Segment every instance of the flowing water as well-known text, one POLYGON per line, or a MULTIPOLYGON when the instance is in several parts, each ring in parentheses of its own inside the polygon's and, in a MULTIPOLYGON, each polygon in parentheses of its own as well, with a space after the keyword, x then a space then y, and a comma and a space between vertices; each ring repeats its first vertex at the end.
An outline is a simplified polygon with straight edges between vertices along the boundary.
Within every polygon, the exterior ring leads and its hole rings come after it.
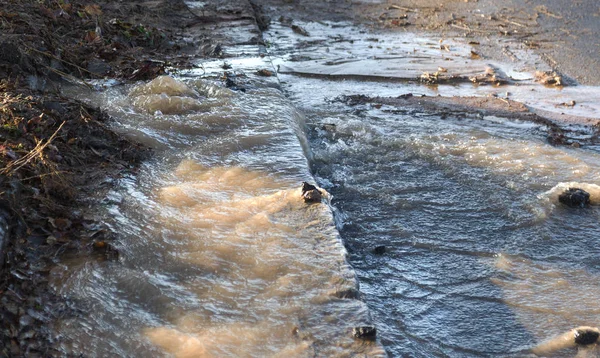
POLYGON ((600 200, 600 188, 597 184, 600 173, 600 153, 577 149, 552 147, 546 143, 543 129, 535 125, 496 118, 480 118, 467 115, 444 119, 429 113, 390 114, 385 108, 347 111, 334 107, 320 111, 312 110, 312 166, 320 184, 332 194, 340 231, 350 253, 350 262, 358 272, 362 293, 373 312, 382 342, 391 356, 522 356, 536 343, 580 325, 596 326, 599 320, 600 264, 598 247, 600 210, 596 207, 584 210, 565 208, 558 203, 558 194, 570 187, 580 187, 590 192, 594 201, 600 200))
POLYGON ((86 96, 119 119, 120 130, 157 150, 156 159, 146 163, 136 178, 123 177, 120 189, 111 194, 98 214, 120 237, 117 247, 121 255, 118 261, 89 262, 78 259, 66 260, 52 272, 54 288, 85 313, 63 320, 57 328, 60 348, 66 355, 82 353, 92 356, 154 356, 171 355, 176 357, 231 356, 345 356, 362 352, 374 355, 382 353, 376 344, 354 340, 351 328, 370 324, 365 304, 349 296, 356 296, 356 282, 326 203, 307 204, 301 199, 301 181, 312 181, 302 146, 303 118, 275 88, 260 86, 237 93, 208 81, 193 79, 179 81, 169 77, 159 77, 154 81, 131 88, 114 87, 86 96))
MULTIPOLYGON (((116 119, 115 128, 155 149, 155 157, 143 165, 138 176, 121 178, 119 185, 92 214, 118 235, 119 260, 100 261, 65 258, 51 274, 53 287, 79 312, 60 321, 54 332, 63 355, 213 357, 233 356, 272 357, 376 356, 415 357, 526 356, 536 344, 580 325, 595 326, 600 322, 599 206, 576 210, 558 204, 558 194, 571 186, 588 190, 593 204, 600 204, 600 154, 592 148, 553 147, 545 142, 546 130, 542 125, 473 113, 446 114, 365 104, 352 107, 331 100, 340 95, 362 93, 385 96, 398 95, 398 85, 364 79, 336 81, 279 73, 285 97, 276 79, 249 75, 244 92, 227 89, 217 78, 222 62, 205 63, 203 73, 190 72, 177 80, 167 77, 133 86, 109 86, 92 93, 71 93, 102 107, 116 119), (326 196, 321 204, 305 204, 301 197, 300 184, 316 180, 326 196), (353 339, 352 328, 373 324, 378 328, 378 343, 353 339), (356 273, 362 300, 356 300, 356 273)), ((272 65, 268 59, 257 57, 228 61, 239 71, 249 73, 272 65)), ((432 90, 419 84, 403 84, 402 92, 432 90)), ((284 64, 274 48, 274 63, 284 64)), ((556 353, 572 357, 574 349, 556 353)))

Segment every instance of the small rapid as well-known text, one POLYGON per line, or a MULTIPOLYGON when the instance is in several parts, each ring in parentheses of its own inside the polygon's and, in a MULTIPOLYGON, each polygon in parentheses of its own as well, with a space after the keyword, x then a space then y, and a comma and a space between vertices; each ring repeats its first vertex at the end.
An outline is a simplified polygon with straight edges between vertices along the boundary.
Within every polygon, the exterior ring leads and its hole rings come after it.
POLYGON ((356 299, 357 283, 353 271, 346 262, 346 253, 337 233, 326 198, 322 203, 308 204, 302 199, 300 186, 303 181, 312 181, 301 141, 303 118, 275 88, 257 85, 244 92, 235 92, 208 80, 191 77, 178 80, 164 76, 132 87, 115 86, 91 93, 73 95, 99 104, 117 120, 118 130, 155 149, 155 158, 145 163, 137 176, 122 178, 119 185, 93 214, 119 236, 114 245, 120 254, 118 260, 91 261, 87 259, 66 258, 51 273, 53 288, 83 313, 62 319, 56 329, 59 348, 66 356, 83 353, 93 356, 163 356, 186 357, 223 356, 344 356, 356 354, 383 354, 376 344, 354 339, 351 329, 371 324, 365 304, 356 299))

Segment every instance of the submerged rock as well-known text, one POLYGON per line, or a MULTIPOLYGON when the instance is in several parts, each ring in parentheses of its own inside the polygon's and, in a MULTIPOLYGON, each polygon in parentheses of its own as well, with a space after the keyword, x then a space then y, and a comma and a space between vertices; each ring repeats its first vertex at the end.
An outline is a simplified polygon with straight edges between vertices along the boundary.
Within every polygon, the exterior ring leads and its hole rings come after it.
POLYGON ((321 193, 315 186, 310 184, 306 182, 303 182, 302 189, 302 196, 305 202, 308 203, 313 203, 320 202, 322 198, 322 194, 321 193))
POLYGON ((382 254, 386 253, 386 246, 382 245, 378 246, 377 246, 373 249, 373 253, 377 255, 384 255, 382 254))
POLYGON ((590 205, 590 194, 582 189, 576 188, 569 188, 561 194, 558 199, 560 202, 570 207, 584 207, 590 205))
POLYGON ((356 338, 374 341, 376 338, 376 331, 377 333, 376 327, 372 326, 361 326, 359 327, 354 327, 353 330, 353 336, 356 338))
POLYGON ((586 345, 595 344, 600 336, 600 332, 598 328, 590 327, 579 327, 574 330, 574 340, 575 344, 580 345, 586 345))

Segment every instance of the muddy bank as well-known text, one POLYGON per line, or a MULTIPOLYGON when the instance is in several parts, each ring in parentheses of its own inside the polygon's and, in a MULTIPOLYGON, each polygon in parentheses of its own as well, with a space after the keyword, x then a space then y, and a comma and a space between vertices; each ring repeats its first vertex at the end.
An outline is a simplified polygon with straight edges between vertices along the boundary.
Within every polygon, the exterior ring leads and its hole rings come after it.
POLYGON ((120 177, 135 173, 141 160, 151 155, 150 150, 125 138, 113 130, 109 117, 100 110, 69 99, 60 94, 60 88, 67 82, 87 88, 97 79, 114 78, 123 81, 150 79, 165 72, 168 66, 186 67, 190 55, 214 56, 213 38, 202 32, 183 38, 181 29, 198 21, 198 17, 190 12, 182 1, 162 1, 140 4, 136 1, 117 2, 101 1, 0 1, 0 105, 0 193, 2 244, 2 270, 0 276, 0 356, 54 356, 47 328, 58 318, 74 314, 71 304, 48 289, 48 273, 64 255, 88 257, 92 260, 115 260, 118 256, 111 243, 115 236, 101 223, 87 218, 87 209, 100 205, 106 192, 112 188, 120 177))
POLYGON ((98 205, 102 196, 121 175, 134 172, 137 164, 148 153, 144 148, 117 135, 106 127, 107 117, 95 109, 53 94, 39 94, 5 87, 2 102, 2 175, 0 184, 2 188, 2 206, 9 223, 9 235, 3 250, 4 264, 0 275, 1 295, 0 300, 1 330, 4 356, 49 354, 45 326, 61 315, 69 314, 68 303, 53 294, 47 287, 49 270, 63 254, 92 255, 101 261, 108 258, 113 237, 102 224, 85 219, 86 207, 98 205))

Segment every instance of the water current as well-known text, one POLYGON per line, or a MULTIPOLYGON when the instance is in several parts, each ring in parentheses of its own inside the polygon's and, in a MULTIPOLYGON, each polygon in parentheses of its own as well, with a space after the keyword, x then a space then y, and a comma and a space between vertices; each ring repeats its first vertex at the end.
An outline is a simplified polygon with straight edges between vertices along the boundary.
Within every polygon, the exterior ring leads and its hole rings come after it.
MULTIPOLYGON (((311 130, 312 166, 319 183, 332 194, 339 228, 350 253, 350 262, 359 274, 361 289, 381 331, 381 339, 389 354, 394 357, 467 356, 522 356, 536 343, 580 325, 596 326, 600 311, 595 299, 600 294, 598 247, 600 210, 596 207, 586 210, 566 208, 557 203, 558 194, 570 186, 586 188, 597 202, 599 198, 600 153, 578 149, 553 147, 546 143, 544 128, 530 123, 466 114, 443 118, 434 113, 404 112, 367 106, 349 109, 335 104, 317 106, 311 101, 303 101, 311 130)), ((323 93, 328 84, 294 79, 292 87, 299 103, 317 88, 323 93)), ((331 90, 339 93, 353 85, 336 83, 331 90)))
MULTIPOLYGON (((117 261, 95 261, 67 258, 51 273, 53 287, 79 312, 60 321, 54 334, 63 355, 213 357, 236 356, 268 357, 341 356, 445 357, 526 356, 536 344, 580 325, 596 326, 600 320, 599 206, 576 210, 558 204, 558 194, 574 185, 590 192, 593 205, 600 203, 600 153, 591 149, 550 146, 545 139, 547 129, 538 124, 474 113, 439 113, 366 104, 351 107, 331 99, 347 94, 398 95, 396 84, 355 80, 333 81, 281 73, 279 77, 287 98, 275 80, 254 78, 244 92, 227 89, 213 77, 190 73, 177 80, 167 77, 133 86, 110 86, 92 93, 72 94, 101 106, 116 119, 115 128, 154 149, 155 158, 145 163, 137 176, 126 176, 93 214, 120 237, 116 244, 121 256, 117 261), (300 183, 317 181, 325 197, 322 204, 305 204, 301 198, 300 183), (352 328, 372 324, 378 328, 378 344, 352 338, 352 328), (360 300, 356 300, 356 274, 360 283, 360 300)), ((231 64, 251 70, 271 65, 267 58, 231 64)), ((223 63, 205 64, 204 74, 223 63)), ((573 356, 574 349, 556 355, 573 356)))
POLYGON ((117 248, 121 254, 118 261, 65 260, 52 273, 54 287, 84 313, 61 321, 56 330, 60 348, 67 355, 83 353, 92 356, 156 356, 171 355, 176 357, 231 356, 342 356, 368 352, 375 355, 382 352, 375 344, 354 340, 351 329, 370 324, 365 303, 350 297, 356 295, 356 281, 326 204, 307 204, 302 200, 300 186, 303 181, 312 181, 303 148, 303 118, 279 90, 263 85, 237 93, 208 81, 191 79, 179 81, 169 77, 160 77, 153 81, 130 88, 115 87, 83 96, 118 118, 120 130, 155 149, 157 158, 146 163, 137 177, 123 177, 119 190, 111 193, 97 214, 120 238, 117 248))

